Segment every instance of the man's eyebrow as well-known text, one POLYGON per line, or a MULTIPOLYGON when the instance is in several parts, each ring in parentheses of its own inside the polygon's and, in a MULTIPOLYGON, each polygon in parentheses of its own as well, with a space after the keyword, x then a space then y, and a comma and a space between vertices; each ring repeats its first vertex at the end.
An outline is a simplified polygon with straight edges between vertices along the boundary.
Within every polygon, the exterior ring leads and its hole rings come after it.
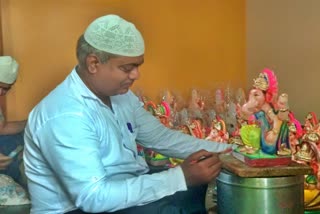
POLYGON ((140 61, 142 62, 133 63, 131 64, 138 66, 143 64, 144 62, 144 60, 140 61))
POLYGON ((139 66, 143 64, 145 62, 143 61, 141 62, 137 62, 139 63, 134 62, 121 65, 122 66, 129 66, 133 65, 134 66, 139 66))
POLYGON ((139 66, 143 64, 145 62, 140 62, 142 63, 134 63, 135 66, 139 66))

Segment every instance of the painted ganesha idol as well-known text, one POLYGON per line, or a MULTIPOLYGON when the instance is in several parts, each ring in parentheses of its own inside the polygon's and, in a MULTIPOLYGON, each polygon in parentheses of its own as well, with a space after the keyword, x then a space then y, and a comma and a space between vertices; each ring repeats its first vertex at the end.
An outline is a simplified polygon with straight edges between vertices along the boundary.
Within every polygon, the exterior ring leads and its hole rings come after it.
POLYGON ((243 121, 240 130, 240 137, 243 143, 234 152, 235 157, 252 166, 267 166, 286 165, 290 163, 292 151, 291 150, 289 138, 289 125, 292 121, 296 121, 293 114, 289 109, 287 94, 282 94, 278 97, 278 82, 276 76, 272 70, 268 69, 264 69, 254 81, 253 86, 248 95, 248 101, 241 106, 238 106, 237 119, 243 121))
POLYGON ((305 176, 304 189, 304 202, 305 210, 315 211, 320 212, 320 125, 314 112, 309 112, 306 116, 302 131, 302 135, 299 139, 299 143, 295 145, 295 151, 293 154, 293 159, 298 162, 307 165, 311 167, 314 172, 305 176))

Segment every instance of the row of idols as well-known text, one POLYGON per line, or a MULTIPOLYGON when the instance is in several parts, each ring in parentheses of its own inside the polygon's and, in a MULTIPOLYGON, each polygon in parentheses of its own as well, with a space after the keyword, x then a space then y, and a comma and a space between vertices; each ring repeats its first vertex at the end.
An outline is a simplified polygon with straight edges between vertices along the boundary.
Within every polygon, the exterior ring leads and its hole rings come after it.
MULTIPOLYGON (((141 92, 136 92, 137 95, 144 104, 145 109, 161 121, 164 126, 180 131, 198 138, 221 143, 232 143, 238 145, 237 151, 246 155, 259 155, 259 157, 270 156, 275 158, 284 156, 286 157, 290 156, 292 160, 304 164, 311 166, 314 174, 306 175, 305 184, 305 190, 309 191, 306 196, 305 203, 308 208, 320 207, 320 157, 320 124, 315 113, 311 112, 307 113, 304 121, 300 122, 295 118, 294 113, 290 110, 287 93, 278 94, 278 82, 275 73, 269 69, 263 69, 253 81, 251 89, 247 93, 241 88, 234 90, 228 87, 224 89, 220 88, 216 90, 212 97, 208 91, 196 89, 192 89, 190 97, 186 103, 181 97, 169 90, 164 90, 161 94, 159 101, 155 102, 151 100, 141 92)), ((151 150, 144 150, 145 157, 149 164, 158 166, 163 165, 173 167, 183 161, 161 155, 151 150)))

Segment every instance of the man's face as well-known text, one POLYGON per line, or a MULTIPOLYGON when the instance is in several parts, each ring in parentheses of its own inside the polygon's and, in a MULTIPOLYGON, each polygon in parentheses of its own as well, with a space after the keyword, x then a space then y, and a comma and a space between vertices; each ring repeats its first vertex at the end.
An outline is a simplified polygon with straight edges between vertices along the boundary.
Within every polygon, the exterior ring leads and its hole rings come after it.
POLYGON ((93 81, 92 85, 95 92, 99 97, 111 96, 121 94, 128 92, 129 88, 133 85, 134 81, 138 79, 140 75, 139 70, 139 66, 143 64, 144 60, 144 55, 137 57, 119 57, 111 58, 105 63, 97 63, 93 81))
POLYGON ((6 94, 11 88, 13 84, 9 84, 3 83, 0 82, 0 96, 2 96, 6 95, 6 94))

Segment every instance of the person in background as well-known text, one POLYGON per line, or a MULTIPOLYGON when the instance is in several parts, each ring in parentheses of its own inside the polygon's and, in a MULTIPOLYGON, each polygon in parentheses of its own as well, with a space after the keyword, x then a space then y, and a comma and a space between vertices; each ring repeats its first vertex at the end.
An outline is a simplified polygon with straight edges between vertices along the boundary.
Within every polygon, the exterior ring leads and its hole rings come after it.
MULTIPOLYGON (((6 121, 3 111, 1 106, 0 108, 0 174, 4 174, 8 175, 13 178, 16 182, 21 183, 21 175, 19 167, 20 162, 22 158, 18 158, 19 154, 22 150, 23 142, 23 131, 26 124, 26 120, 20 121, 6 121)), ((18 70, 19 66, 15 59, 10 56, 0 56, 0 96, 5 96, 10 89, 11 89, 15 82, 18 74, 18 70)))
POLYGON ((111 14, 97 18, 87 28, 78 40, 76 51, 78 63, 64 81, 35 106, 29 115, 25 133, 25 143, 24 160, 32 206, 31 213, 111 213, 206 213, 204 199, 206 190, 202 188, 219 174, 222 165, 217 154, 230 150, 231 145, 202 140, 167 128, 143 108, 143 104, 130 88, 140 76, 139 68, 144 62, 144 39, 134 24, 116 15, 111 14), (136 142, 166 156, 186 159, 182 164, 174 168, 151 174, 144 158, 138 155, 136 142))

